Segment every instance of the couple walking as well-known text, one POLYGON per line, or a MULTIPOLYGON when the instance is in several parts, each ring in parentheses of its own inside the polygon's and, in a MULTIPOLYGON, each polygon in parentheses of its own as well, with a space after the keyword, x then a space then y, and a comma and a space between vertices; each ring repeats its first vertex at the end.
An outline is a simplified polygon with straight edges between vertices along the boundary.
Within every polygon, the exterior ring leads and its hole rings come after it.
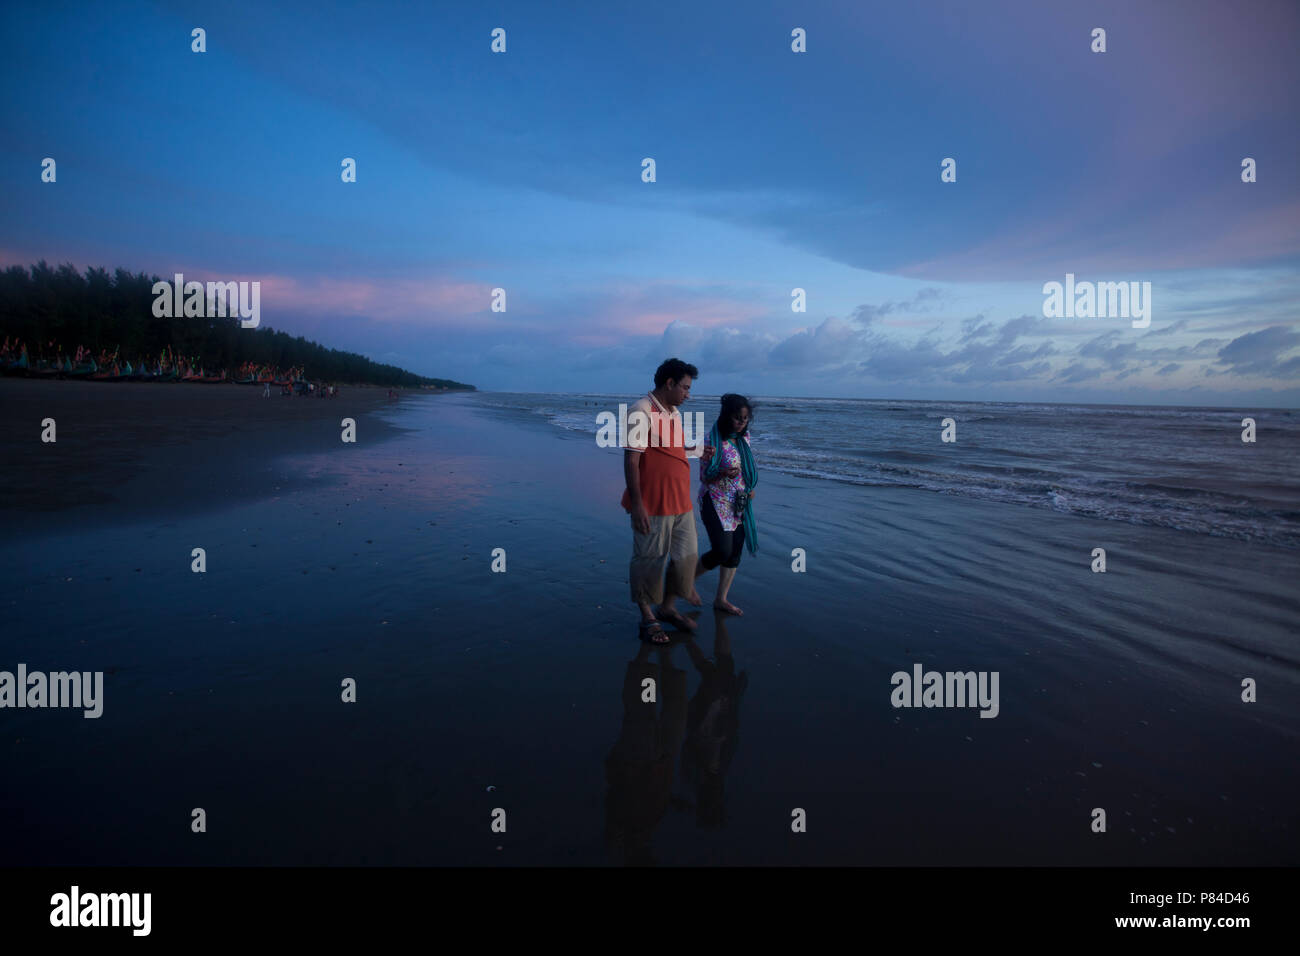
POLYGON ((694 631, 696 624, 674 607, 678 596, 697 606, 701 604, 694 579, 715 567, 721 567, 714 605, 715 610, 738 615, 744 613, 727 599, 744 547, 756 554, 757 538, 751 503, 758 479, 747 433, 753 410, 744 395, 723 395, 720 412, 700 453, 700 511, 712 549, 697 558, 697 538, 688 459, 680 411, 698 374, 696 367, 673 357, 660 364, 654 376, 655 388, 629 409, 624 458, 625 489, 621 504, 631 517, 633 548, 629 577, 632 599, 641 611, 641 638, 657 645, 670 643, 660 623, 667 622, 680 630, 694 631), (668 560, 666 585, 664 560, 668 560))

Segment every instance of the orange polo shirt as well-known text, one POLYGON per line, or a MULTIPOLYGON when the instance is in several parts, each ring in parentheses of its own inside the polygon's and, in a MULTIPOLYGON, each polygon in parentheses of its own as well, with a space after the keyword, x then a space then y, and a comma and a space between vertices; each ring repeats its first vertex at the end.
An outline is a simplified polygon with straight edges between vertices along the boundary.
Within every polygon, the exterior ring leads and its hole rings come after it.
MULTIPOLYGON (((676 408, 671 414, 657 400, 651 392, 629 408, 625 448, 636 453, 642 501, 648 515, 657 516, 682 514, 692 510, 690 487, 690 466, 687 460, 681 414, 676 408), (649 416, 651 412, 659 413, 656 419, 647 418, 647 424, 640 429, 645 441, 637 433, 636 420, 633 416, 637 411, 649 416), (657 440, 653 433, 658 427, 657 440)), ((630 494, 625 488, 621 503, 625 511, 632 512, 630 494)))

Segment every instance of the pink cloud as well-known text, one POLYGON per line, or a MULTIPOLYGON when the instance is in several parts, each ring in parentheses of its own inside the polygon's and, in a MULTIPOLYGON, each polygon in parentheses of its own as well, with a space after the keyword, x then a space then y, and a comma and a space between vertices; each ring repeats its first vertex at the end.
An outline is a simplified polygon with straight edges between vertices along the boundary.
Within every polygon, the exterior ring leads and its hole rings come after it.
POLYGON ((586 330, 575 330, 574 340, 591 345, 613 344, 631 337, 658 337, 675 320, 700 328, 746 327, 770 311, 770 306, 708 294, 693 294, 691 286, 679 280, 658 280, 654 282, 610 285, 601 291, 609 298, 590 311, 597 328, 586 330))
POLYGON ((183 273, 187 281, 260 281, 262 315, 273 325, 277 313, 309 313, 359 317, 381 322, 407 323, 420 326, 485 328, 483 312, 490 315, 491 286, 485 283, 468 282, 444 277, 414 278, 336 278, 321 276, 302 277, 278 274, 254 273, 212 273, 207 270, 177 266, 162 274, 164 279, 176 272, 183 273), (475 317, 472 323, 465 321, 470 315, 475 317))

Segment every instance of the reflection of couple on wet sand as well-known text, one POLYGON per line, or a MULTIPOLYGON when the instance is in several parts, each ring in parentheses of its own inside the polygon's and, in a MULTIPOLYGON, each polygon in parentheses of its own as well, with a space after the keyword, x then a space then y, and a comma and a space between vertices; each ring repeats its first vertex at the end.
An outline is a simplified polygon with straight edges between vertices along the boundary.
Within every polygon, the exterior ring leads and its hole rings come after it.
POLYGON ((630 407, 624 457, 625 490, 621 505, 630 514, 634 538, 629 577, 632 599, 641 611, 641 638, 658 645, 670 642, 660 623, 668 622, 681 631, 693 631, 697 624, 674 607, 678 596, 697 606, 702 605, 694 579, 715 567, 720 567, 714 610, 738 615, 744 613, 727 599, 744 548, 757 552, 757 537, 752 503, 758 478, 747 434, 753 408, 741 395, 724 394, 719 415, 700 453, 700 512, 710 540, 710 550, 697 558, 697 535, 680 406, 688 399, 697 368, 674 357, 663 362, 654 375, 655 388, 630 407))
POLYGON ((724 822, 724 777, 737 748, 739 704, 748 684, 747 673, 736 674, 724 613, 718 610, 713 659, 707 658, 691 635, 684 641, 689 657, 701 676, 700 688, 688 703, 686 696, 687 671, 672 666, 673 647, 654 651, 648 643, 642 645, 635 659, 627 664, 622 691, 624 714, 620 733, 606 760, 606 837, 608 844, 627 864, 654 864, 651 848, 654 831, 670 806, 678 810, 693 810, 701 827, 721 827, 724 822), (694 800, 673 795, 674 765, 680 752, 684 782, 693 788, 694 800), (648 700, 646 679, 654 680, 655 700, 648 700))

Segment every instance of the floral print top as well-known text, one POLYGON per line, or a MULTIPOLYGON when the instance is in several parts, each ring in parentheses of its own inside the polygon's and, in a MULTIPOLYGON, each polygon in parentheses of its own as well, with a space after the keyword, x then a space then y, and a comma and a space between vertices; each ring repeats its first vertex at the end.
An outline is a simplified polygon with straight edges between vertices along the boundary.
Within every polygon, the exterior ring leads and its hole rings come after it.
MULTIPOLYGON (((724 531, 734 531, 744 520, 734 514, 734 503, 737 492, 746 489, 743 472, 732 478, 721 476, 713 483, 708 483, 705 477, 710 459, 700 456, 700 478, 701 488, 699 498, 702 507, 707 494, 710 497, 724 531)), ((719 472, 723 472, 732 467, 741 468, 741 458, 732 438, 722 440, 719 472)), ((745 435, 744 439, 748 444, 749 436, 745 435)))

